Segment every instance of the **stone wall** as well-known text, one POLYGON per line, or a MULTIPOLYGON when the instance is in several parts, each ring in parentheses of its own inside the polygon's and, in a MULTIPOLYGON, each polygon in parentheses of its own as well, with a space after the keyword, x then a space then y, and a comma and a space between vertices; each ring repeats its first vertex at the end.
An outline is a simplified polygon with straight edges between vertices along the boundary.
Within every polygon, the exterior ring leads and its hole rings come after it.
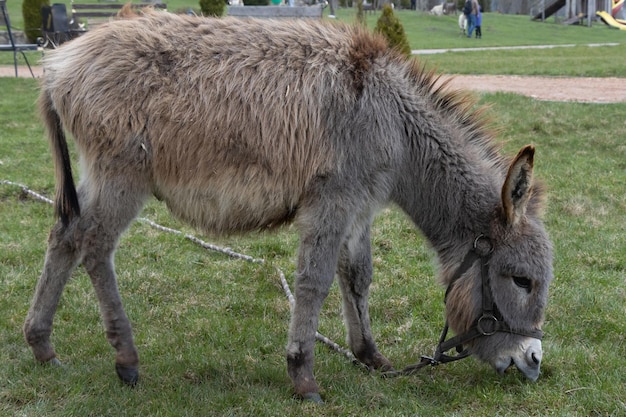
MULTIPOLYGON (((28 42, 25 35, 22 31, 14 31, 13 29, 12 33, 14 40, 16 44, 23 44, 28 43, 28 42)), ((1 31, 0 29, 0 44, 5 45, 10 43, 9 41, 8 32, 6 31, 1 31)))

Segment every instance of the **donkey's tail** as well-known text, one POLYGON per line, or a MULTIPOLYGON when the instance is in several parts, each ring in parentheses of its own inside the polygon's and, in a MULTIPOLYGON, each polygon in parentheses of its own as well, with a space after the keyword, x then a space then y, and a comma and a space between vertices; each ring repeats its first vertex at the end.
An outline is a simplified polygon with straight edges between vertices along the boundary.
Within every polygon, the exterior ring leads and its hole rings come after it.
POLYGON ((67 226, 73 218, 80 216, 80 209, 76 189, 74 183, 66 138, 60 118, 48 94, 44 88, 39 98, 39 109, 44 123, 47 128, 51 151, 53 155, 55 168, 56 182, 55 216, 61 219, 62 223, 67 226))

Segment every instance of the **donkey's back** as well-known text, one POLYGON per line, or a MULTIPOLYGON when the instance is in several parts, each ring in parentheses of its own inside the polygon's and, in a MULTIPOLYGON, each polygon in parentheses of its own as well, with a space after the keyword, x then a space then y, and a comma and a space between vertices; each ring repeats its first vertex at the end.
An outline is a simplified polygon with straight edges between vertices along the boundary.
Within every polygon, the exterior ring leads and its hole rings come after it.
MULTIPOLYGON (((106 181, 118 182, 140 196, 153 194, 166 202, 174 214, 200 228, 214 232, 229 232, 271 227, 292 219, 313 179, 326 175, 346 161, 345 144, 360 134, 348 122, 356 99, 362 90, 365 56, 386 53, 387 47, 378 39, 346 26, 306 21, 287 22, 197 18, 160 13, 150 13, 143 17, 116 21, 75 40, 70 47, 53 52, 45 61, 46 75, 40 102, 43 113, 55 112, 76 140, 83 163, 83 181, 90 190, 106 181)), ((361 149, 370 154, 376 149, 361 149)), ((65 203, 65 211, 73 206, 65 203)))

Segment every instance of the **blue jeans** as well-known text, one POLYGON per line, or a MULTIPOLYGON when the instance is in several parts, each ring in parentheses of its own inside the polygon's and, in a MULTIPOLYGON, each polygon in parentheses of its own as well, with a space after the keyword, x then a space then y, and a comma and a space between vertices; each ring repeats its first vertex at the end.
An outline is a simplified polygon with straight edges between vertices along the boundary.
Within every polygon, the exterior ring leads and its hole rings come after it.
POLYGON ((476 26, 476 15, 472 13, 471 12, 468 16, 467 14, 468 22, 468 37, 472 38, 471 37, 473 32, 476 26))

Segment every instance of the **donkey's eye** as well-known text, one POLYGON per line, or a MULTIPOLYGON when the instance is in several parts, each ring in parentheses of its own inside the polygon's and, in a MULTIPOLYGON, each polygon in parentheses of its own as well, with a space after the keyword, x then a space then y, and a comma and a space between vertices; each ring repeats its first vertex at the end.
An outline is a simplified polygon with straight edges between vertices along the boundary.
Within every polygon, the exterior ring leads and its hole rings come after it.
POLYGON ((526 290, 530 293, 532 285, 532 281, 529 278, 517 276, 513 276, 513 280, 515 284, 516 285, 521 288, 526 290))

